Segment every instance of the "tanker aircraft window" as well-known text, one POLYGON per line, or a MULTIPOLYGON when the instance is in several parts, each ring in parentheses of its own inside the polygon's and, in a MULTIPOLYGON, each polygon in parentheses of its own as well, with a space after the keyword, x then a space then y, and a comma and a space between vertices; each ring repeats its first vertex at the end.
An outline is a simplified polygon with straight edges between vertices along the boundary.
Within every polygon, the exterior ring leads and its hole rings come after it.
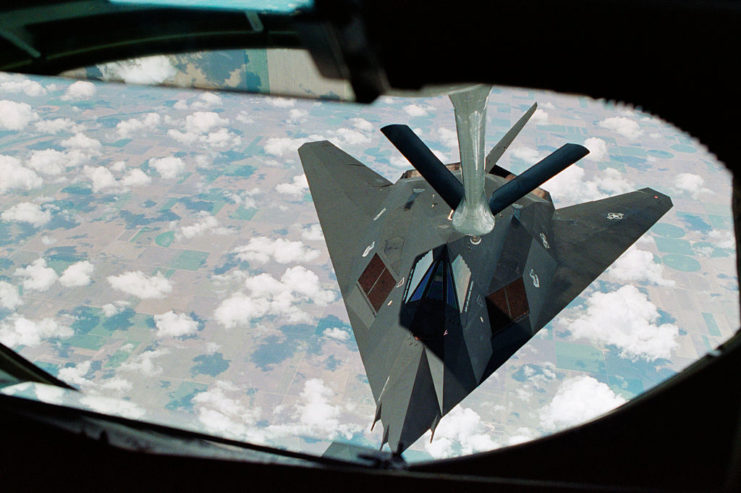
MULTIPOLYGON (((324 87, 317 76, 309 88, 323 100, 299 100, 252 95, 0 74, 0 341, 53 376, 79 388, 81 392, 6 381, 2 393, 184 427, 245 441, 322 454, 334 440, 378 448, 385 427, 368 428, 378 408, 371 387, 384 379, 368 378, 363 363, 371 359, 393 367, 397 348, 420 348, 412 333, 401 332, 396 310, 428 297, 459 308, 461 330, 419 332, 420 338, 443 347, 485 352, 496 344, 471 338, 457 346, 448 342, 478 324, 524 322, 564 290, 564 278, 550 279, 558 256, 568 252, 592 261, 592 246, 609 243, 602 233, 628 226, 639 209, 616 201, 606 211, 597 206, 576 218, 573 206, 652 187, 647 203, 669 195, 674 207, 514 355, 440 420, 431 442, 428 430, 403 453, 408 461, 456 456, 539 437, 594 418, 660 383, 729 338, 739 325, 730 177, 718 161, 688 135, 643 112, 568 94, 495 87, 488 98, 485 135, 486 153, 538 102, 531 119, 496 163, 498 173, 487 177, 488 188, 504 182, 503 173, 518 175, 568 142, 587 147, 591 153, 540 187, 549 192, 557 217, 543 204, 522 211, 522 244, 509 245, 504 233, 512 208, 499 212, 494 231, 477 243, 455 236, 455 257, 434 259, 431 250, 447 243, 452 231, 449 208, 428 193, 418 193, 411 208, 404 208, 409 188, 382 206, 372 201, 374 190, 388 191, 411 166, 378 129, 388 124, 408 125, 444 164, 459 161, 454 114, 447 95, 413 98, 386 95, 367 107, 326 101, 346 89, 324 87), (355 171, 371 169, 370 189, 353 188, 359 180, 337 184, 338 175, 324 171, 333 160, 316 159, 317 176, 307 178, 299 150, 305 143, 327 142, 307 149, 336 154, 355 171), (591 239, 559 234, 581 220, 593 226, 591 239), (323 232, 323 206, 340 229, 323 232), (361 359, 360 346, 384 340, 397 346, 373 346, 361 359), (330 257, 348 251, 354 259, 330 257), (507 247, 506 263, 496 262, 507 247), (363 219, 374 225, 354 228, 363 219)), ((195 83, 211 87, 305 90, 308 77, 275 69, 286 66, 263 49, 169 55, 90 68, 86 73, 117 80, 195 83)), ((448 378, 439 361, 429 357, 434 386, 448 378)), ((431 303, 430 319, 450 311, 441 303, 431 303)), ((431 188, 418 177, 403 186, 431 188)), ((424 320, 424 313, 412 310, 410 320, 424 320)))
POLYGON ((220 9, 253 11, 279 13, 289 13, 301 8, 310 7, 314 4, 313 0, 108 0, 112 3, 117 4, 146 5, 169 7, 184 7, 210 9, 220 9))

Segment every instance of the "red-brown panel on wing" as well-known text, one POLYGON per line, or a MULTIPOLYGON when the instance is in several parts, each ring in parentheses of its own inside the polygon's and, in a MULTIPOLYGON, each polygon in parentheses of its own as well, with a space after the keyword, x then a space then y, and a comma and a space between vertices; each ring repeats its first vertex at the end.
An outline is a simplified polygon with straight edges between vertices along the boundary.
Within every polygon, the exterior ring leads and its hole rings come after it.
POLYGON ((385 268, 385 265, 378 255, 375 254, 358 280, 358 282, 367 296, 385 268))
POLYGON ((366 268, 357 281, 376 312, 378 311, 395 285, 396 281, 387 268, 385 264, 378 254, 374 255, 366 268))
POLYGON ((500 311, 505 314, 509 315, 509 308, 507 302, 505 291, 505 287, 487 296, 487 300, 492 304, 500 311))
POLYGON ((506 287, 506 292, 510 310, 510 318, 515 321, 520 319, 529 313, 529 306, 524 284, 522 278, 519 278, 506 287))
POLYGON ((486 299, 490 325, 493 332, 499 331, 514 321, 515 322, 521 319, 529 313, 529 305, 527 299, 524 283, 521 277, 508 285, 488 295, 486 299))
POLYGON ((395 285, 396 281, 388 270, 384 269, 375 285, 368 296, 369 300, 376 311, 378 311, 395 285))

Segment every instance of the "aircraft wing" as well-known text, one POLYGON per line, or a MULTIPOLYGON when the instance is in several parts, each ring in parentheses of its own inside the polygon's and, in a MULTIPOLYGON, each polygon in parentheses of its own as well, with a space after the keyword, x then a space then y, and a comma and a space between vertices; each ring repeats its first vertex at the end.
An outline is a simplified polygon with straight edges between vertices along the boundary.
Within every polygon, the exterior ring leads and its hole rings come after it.
POLYGON ((347 296, 349 289, 357 279, 349 279, 353 260, 357 262, 357 253, 358 243, 366 232, 368 223, 377 215, 392 183, 376 173, 326 140, 302 145, 298 151, 309 185, 314 203, 335 271, 343 296, 347 296))
POLYGON ((605 270, 672 207, 671 198, 650 188, 640 190, 608 198, 585 203, 556 210, 552 222, 555 255, 558 265, 549 291, 551 296, 540 316, 540 320, 550 320, 605 270))

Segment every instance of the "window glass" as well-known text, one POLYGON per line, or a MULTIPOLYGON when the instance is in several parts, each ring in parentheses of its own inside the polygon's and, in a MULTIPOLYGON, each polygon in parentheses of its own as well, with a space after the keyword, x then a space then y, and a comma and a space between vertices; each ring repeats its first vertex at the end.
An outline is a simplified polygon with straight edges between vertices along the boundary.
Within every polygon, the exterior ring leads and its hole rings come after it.
POLYGON ((416 292, 416 288, 432 263, 433 259, 432 251, 428 251, 415 265, 414 269, 409 282, 410 289, 407 295, 407 300, 416 292))
MULTIPOLYGON (((378 448, 383 427, 368 428, 376 409, 296 149, 305 142, 328 140, 393 182, 410 166, 377 129, 391 123, 409 124, 445 163, 458 161, 455 124, 449 99, 383 97, 369 107, 328 102, 0 74, 0 341, 50 373, 75 386, 110 413, 169 422, 173 412, 184 426, 241 440, 322 454, 333 439, 378 448)), ((567 141, 585 145, 592 153, 544 185, 558 208, 650 186, 672 197, 674 207, 568 307, 440 422, 433 441, 426 434, 404 454, 408 461, 456 456, 530 440, 588 420, 654 387, 729 338, 740 324, 729 174, 702 145, 674 127, 637 110, 576 96, 494 87, 487 110, 486 146, 488 151, 535 100, 540 108, 497 165, 517 175, 567 141)), ((452 280, 459 304, 464 306, 473 268, 454 258, 450 274, 442 262, 434 292, 443 300, 452 280)), ((411 275, 412 297, 432 286, 433 258, 425 254, 411 275)), ((193 74, 221 78, 196 58, 188 58, 193 74)), ((423 216, 421 194, 408 212, 423 216)), ((385 291, 391 281, 382 274, 375 282, 385 291)), ((469 299, 486 316, 486 300, 469 299)), ((143 73, 159 74, 156 65, 140 67, 143 73)), ((520 316, 527 307, 516 305, 511 316, 520 316)), ((392 271, 397 281, 411 273, 392 271)), ((547 237, 551 249, 557 248, 557 238, 547 237)))
POLYGON ((445 279, 444 278, 445 269, 444 268, 444 263, 441 259, 436 265, 427 290, 426 297, 433 300, 443 301, 445 279))
POLYGON ((456 301, 455 289, 453 285, 453 277, 451 272, 450 267, 446 266, 447 275, 446 278, 446 300, 447 304, 457 309, 458 305, 456 301))
POLYGON ((459 307, 461 311, 463 310, 471 276, 471 272, 462 256, 457 256, 453 261, 451 265, 457 298, 459 303, 459 307))
POLYGON ((108 0, 112 3, 119 4, 150 5, 168 7, 181 7, 215 9, 244 10, 266 12, 289 13, 303 7, 311 7, 313 4, 313 0, 108 0))

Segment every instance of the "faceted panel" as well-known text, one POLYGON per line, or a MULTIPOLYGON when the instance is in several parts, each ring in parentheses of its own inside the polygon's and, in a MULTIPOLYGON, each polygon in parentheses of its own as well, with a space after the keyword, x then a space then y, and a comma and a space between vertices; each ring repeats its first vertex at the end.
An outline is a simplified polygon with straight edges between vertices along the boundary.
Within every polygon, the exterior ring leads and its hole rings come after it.
POLYGON ((358 281, 364 292, 368 295, 372 288, 383 271, 386 268, 377 253, 373 257, 366 268, 361 275, 358 281))
POLYGON ((368 296, 369 300, 376 311, 378 311, 383 303, 387 298, 389 294, 396 284, 395 280, 388 270, 384 269, 368 296))
POLYGON ((486 297, 487 307, 491 328, 494 333, 499 330, 514 322, 518 321, 529 314, 529 306, 524 284, 522 278, 519 278, 508 285, 492 293, 486 297))
POLYGON ((528 314, 529 309, 527 297, 524 284, 522 278, 519 278, 505 288, 509 307, 509 314, 511 319, 515 321, 518 320, 528 314))

